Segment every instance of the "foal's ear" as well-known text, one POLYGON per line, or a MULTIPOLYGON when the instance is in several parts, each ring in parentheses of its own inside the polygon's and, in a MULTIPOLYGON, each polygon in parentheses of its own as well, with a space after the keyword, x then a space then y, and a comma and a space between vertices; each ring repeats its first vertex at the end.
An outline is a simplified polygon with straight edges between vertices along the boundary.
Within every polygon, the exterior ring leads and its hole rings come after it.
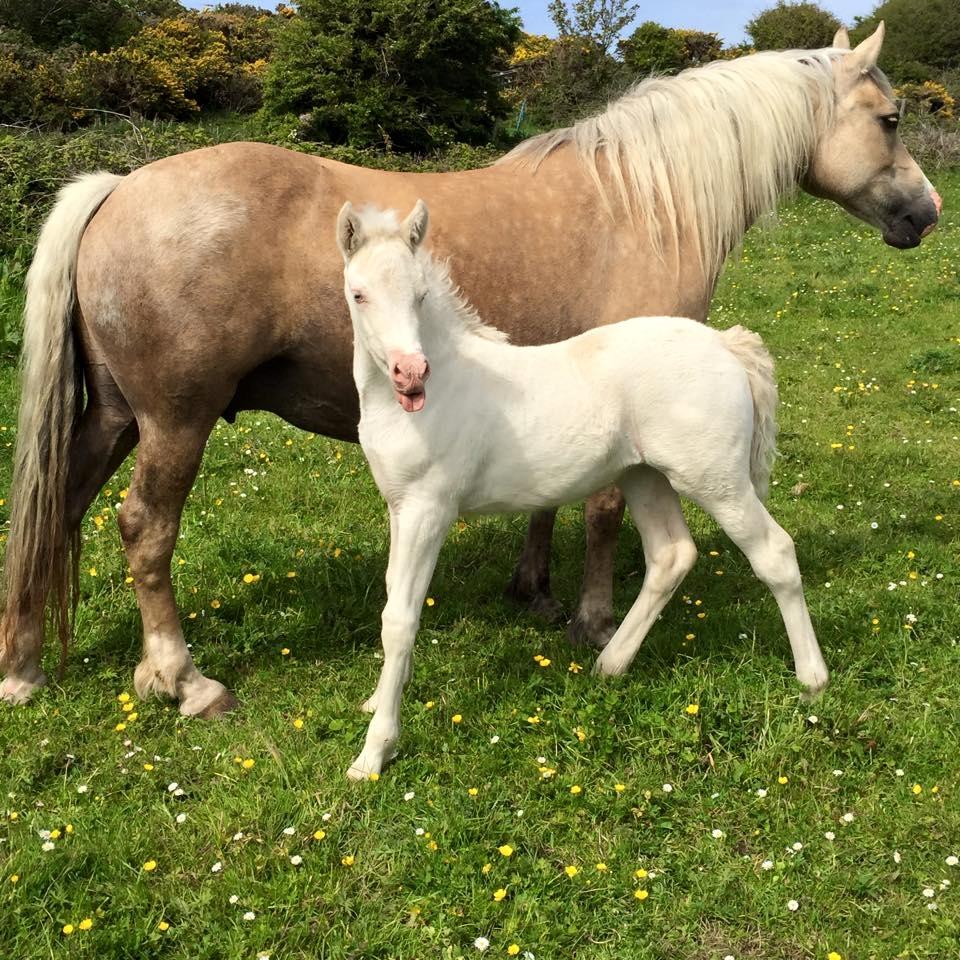
POLYGON ((850 41, 847 29, 844 27, 840 27, 835 34, 832 43, 833 48, 850 50, 850 41))
POLYGON ((422 199, 418 199, 413 209, 403 222, 401 226, 401 234, 408 243, 412 250, 416 250, 423 240, 426 234, 429 220, 428 208, 422 199))
POLYGON ((349 260, 356 252, 362 244, 364 239, 361 223, 351 203, 347 201, 342 207, 338 215, 336 232, 338 246, 345 261, 349 260))
POLYGON ((862 70, 868 70, 876 66, 885 35, 885 26, 884 21, 880 21, 879 25, 872 35, 861 42, 853 51, 852 56, 857 66, 862 70))

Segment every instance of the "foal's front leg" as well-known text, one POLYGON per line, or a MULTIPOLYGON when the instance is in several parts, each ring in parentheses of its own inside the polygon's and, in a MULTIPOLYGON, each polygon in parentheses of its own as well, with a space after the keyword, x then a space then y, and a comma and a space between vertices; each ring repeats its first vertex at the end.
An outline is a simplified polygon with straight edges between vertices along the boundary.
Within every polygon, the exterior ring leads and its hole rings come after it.
POLYGON ((400 730, 400 703, 402 692, 409 675, 414 642, 424 601, 444 538, 456 514, 436 504, 404 504, 396 513, 391 511, 391 550, 387 576, 388 597, 382 616, 383 669, 374 696, 374 711, 362 751, 346 773, 349 779, 358 780, 380 772, 384 764, 393 757, 400 730))

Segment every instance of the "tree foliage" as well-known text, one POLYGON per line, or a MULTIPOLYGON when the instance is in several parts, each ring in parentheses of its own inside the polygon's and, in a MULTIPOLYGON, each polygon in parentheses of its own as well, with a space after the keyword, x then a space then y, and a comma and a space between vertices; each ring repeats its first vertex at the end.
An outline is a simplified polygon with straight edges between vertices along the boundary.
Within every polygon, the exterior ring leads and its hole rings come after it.
POLYGON ((550 0, 548 10, 561 38, 573 38, 595 44, 601 52, 607 53, 621 32, 635 19, 640 4, 624 0, 571 0, 550 0))
POLYGON ((723 54, 723 43, 717 34, 692 30, 667 28, 653 21, 647 21, 639 26, 630 36, 619 43, 618 48, 624 63, 634 75, 645 75, 653 73, 675 73, 687 68, 721 58, 723 54))
POLYGON ((851 36, 852 42, 858 42, 874 31, 881 20, 885 21, 886 33, 879 63, 890 76, 902 81, 919 82, 936 77, 946 72, 960 70, 960 9, 956 0, 885 0, 867 18, 859 18, 851 36))
POLYGON ((829 46, 841 23, 833 14, 811 2, 788 3, 783 0, 779 0, 776 6, 763 11, 746 25, 746 31, 757 50, 784 49, 813 49, 829 46))
POLYGON ((123 43, 140 30, 144 23, 162 18, 182 15, 186 11, 177 0, 0 0, 0 26, 19 31, 39 48, 51 50, 73 44, 89 50, 107 51, 123 43))
POLYGON ((274 115, 294 113, 305 116, 305 133, 315 139, 358 146, 385 143, 403 149, 427 149, 456 138, 472 144, 489 139, 496 121, 505 112, 498 77, 521 34, 517 17, 490 0, 300 0, 297 15, 288 19, 277 37, 277 48, 266 78, 265 108, 274 115))

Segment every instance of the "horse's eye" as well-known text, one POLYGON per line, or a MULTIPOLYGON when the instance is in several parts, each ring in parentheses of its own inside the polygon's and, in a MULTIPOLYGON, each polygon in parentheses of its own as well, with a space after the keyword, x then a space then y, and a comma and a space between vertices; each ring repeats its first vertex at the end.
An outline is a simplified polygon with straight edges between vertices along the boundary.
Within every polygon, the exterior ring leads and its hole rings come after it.
POLYGON ((359 292, 354 292, 353 297, 354 301, 359 304, 365 302, 365 298, 363 294, 359 292))
POLYGON ((896 113, 891 115, 888 115, 881 118, 882 122, 888 127, 892 129, 897 128, 899 124, 899 117, 896 113))

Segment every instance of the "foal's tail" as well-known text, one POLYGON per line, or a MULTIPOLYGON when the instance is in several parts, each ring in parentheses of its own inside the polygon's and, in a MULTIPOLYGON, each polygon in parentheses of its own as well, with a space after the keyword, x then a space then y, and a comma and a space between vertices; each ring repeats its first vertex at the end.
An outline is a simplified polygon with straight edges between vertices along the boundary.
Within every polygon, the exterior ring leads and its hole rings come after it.
POLYGON ((777 431, 776 411, 778 403, 778 392, 774 374, 773 360, 759 335, 741 326, 737 325, 719 333, 724 346, 738 359, 747 376, 753 402, 753 429, 750 460, 750 477, 758 497, 763 501, 767 496, 772 465, 775 454, 777 431))
POLYGON ((10 498, 11 515, 4 576, 6 607, 0 629, 0 664, 8 673, 39 657, 43 636, 44 611, 49 601, 49 615, 64 650, 68 640, 79 558, 79 532, 68 530, 65 512, 70 446, 82 407, 82 373, 75 349, 72 327, 77 261, 81 238, 90 218, 123 178, 103 172, 81 177, 61 190, 57 201, 43 227, 27 277, 21 369, 21 401, 10 498))

